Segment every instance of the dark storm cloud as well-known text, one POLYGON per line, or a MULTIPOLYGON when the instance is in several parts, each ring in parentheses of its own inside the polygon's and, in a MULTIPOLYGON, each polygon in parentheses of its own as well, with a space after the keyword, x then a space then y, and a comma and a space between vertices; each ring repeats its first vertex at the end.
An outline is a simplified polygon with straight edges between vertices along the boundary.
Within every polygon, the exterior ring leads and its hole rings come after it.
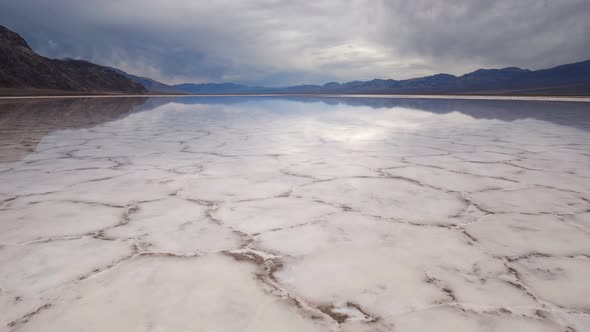
POLYGON ((3 1, 0 5, 0 23, 22 34, 34 49, 47 56, 82 58, 172 83, 187 81, 206 82, 230 81, 250 84, 279 85, 379 78, 406 78, 440 72, 459 74, 481 67, 519 66, 536 69, 590 58, 590 1, 583 0, 544 1, 540 0, 458 1, 419 0, 363 1, 291 1, 269 0, 231 1, 148 0, 102 1, 53 0, 3 1))
POLYGON ((514 1, 503 1, 472 0, 468 1, 387 1, 388 12, 397 11, 399 20, 389 23, 383 30, 386 34, 381 41, 393 43, 402 55, 406 55, 427 58, 430 65, 439 68, 441 63, 451 66, 453 62, 464 62, 466 69, 477 65, 490 66, 506 66, 511 65, 538 68, 582 60, 590 58, 590 20, 587 19, 590 13, 590 2, 585 0, 575 1, 522 0, 514 1), (408 30, 403 26, 411 26, 408 30))

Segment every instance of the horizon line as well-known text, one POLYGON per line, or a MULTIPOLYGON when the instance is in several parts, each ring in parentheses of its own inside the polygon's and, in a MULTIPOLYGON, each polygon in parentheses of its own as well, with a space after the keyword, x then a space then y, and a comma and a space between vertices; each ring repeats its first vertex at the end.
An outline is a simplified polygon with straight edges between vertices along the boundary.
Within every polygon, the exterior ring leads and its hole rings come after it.
POLYGON ((269 94, 98 94, 76 95, 45 95, 23 96, 0 96, 0 100, 39 99, 65 99, 88 98, 168 98, 205 97, 286 97, 290 96, 309 97, 342 98, 372 98, 395 99, 443 99, 450 100, 454 99, 473 100, 504 100, 527 101, 550 101, 573 102, 586 102, 590 103, 590 96, 577 96, 541 95, 534 96, 526 95, 463 95, 459 94, 455 95, 449 94, 375 94, 310 94, 280 93, 274 94, 269 94))

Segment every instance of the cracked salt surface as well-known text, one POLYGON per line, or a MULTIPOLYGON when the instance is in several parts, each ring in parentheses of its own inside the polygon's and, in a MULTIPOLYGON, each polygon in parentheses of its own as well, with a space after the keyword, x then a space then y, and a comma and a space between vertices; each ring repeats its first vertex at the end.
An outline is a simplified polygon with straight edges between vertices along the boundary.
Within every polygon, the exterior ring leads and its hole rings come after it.
POLYGON ((0 102, 0 327, 0 331, 187 331, 556 331, 581 332, 590 330, 590 104, 567 102, 361 98, 205 97, 201 98, 107 98, 0 102))

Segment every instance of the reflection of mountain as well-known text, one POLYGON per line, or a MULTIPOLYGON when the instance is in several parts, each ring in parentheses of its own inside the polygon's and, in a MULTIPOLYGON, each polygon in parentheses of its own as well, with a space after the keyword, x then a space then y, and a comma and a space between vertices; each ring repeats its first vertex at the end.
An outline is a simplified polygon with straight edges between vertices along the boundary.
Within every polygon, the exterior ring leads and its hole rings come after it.
POLYGON ((137 107, 143 104, 147 98, 78 98, 72 99, 20 100, 0 100, 0 162, 15 161, 20 160, 35 149, 37 145, 45 135, 58 130, 88 128, 117 119, 130 113, 137 107))
MULTIPOLYGON (((582 129, 590 131, 590 103, 582 102, 554 102, 532 101, 496 100, 441 99, 403 99, 381 98, 307 98, 307 100, 315 100, 330 104, 344 104, 354 106, 368 106, 372 108, 385 108, 402 107, 426 111, 439 114, 458 112, 465 114, 477 119, 495 119, 503 121, 515 121, 529 118, 582 129)), ((298 102, 304 99, 297 98, 298 102)))
POLYGON ((590 103, 578 102, 558 102, 499 100, 438 99, 405 99, 370 97, 366 98, 350 97, 331 97, 307 96, 303 97, 287 96, 250 97, 246 96, 216 96, 212 97, 153 98, 154 107, 172 102, 186 104, 232 105, 247 102, 270 100, 286 100, 313 104, 319 102, 331 105, 342 104, 352 106, 365 106, 373 108, 389 108, 402 107, 442 114, 456 111, 478 119, 495 119, 503 121, 514 121, 529 118, 577 128, 590 131, 590 103))
MULTIPOLYGON (((440 114, 459 112, 478 119, 495 119, 503 121, 513 121, 529 118, 590 131, 590 103, 493 100, 423 99, 365 98, 337 97, 293 97, 284 96, 262 97, 241 97, 218 96, 216 97, 204 97, 126 98, 122 97, 112 98, 81 98, 33 100, 29 99, 17 100, 0 100, 0 162, 17 161, 36 149, 37 145, 45 135, 57 130, 89 128, 118 119, 133 112, 149 111, 170 103, 210 105, 238 105, 245 102, 256 103, 272 100, 282 100, 309 104, 309 111, 314 112, 314 103, 322 103, 332 105, 364 106, 377 109, 402 107, 440 114)), ((285 111, 275 105, 260 105, 260 109, 279 112, 285 111)), ((213 112, 210 116, 224 116, 213 112)))

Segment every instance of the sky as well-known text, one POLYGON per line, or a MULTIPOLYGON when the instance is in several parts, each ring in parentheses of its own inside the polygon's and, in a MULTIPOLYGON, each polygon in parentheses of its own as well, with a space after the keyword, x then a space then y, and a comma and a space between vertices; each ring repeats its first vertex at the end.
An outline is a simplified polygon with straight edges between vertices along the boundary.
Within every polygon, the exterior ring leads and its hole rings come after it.
POLYGON ((0 0, 0 23, 21 34, 34 50, 45 56, 57 58, 78 58, 119 68, 136 75, 145 76, 170 84, 184 83, 227 82, 264 86, 280 86, 374 79, 403 79, 441 73, 460 75, 481 68, 497 68, 513 66, 532 69, 538 69, 590 59, 590 0, 364 0, 209 0, 0 0))

